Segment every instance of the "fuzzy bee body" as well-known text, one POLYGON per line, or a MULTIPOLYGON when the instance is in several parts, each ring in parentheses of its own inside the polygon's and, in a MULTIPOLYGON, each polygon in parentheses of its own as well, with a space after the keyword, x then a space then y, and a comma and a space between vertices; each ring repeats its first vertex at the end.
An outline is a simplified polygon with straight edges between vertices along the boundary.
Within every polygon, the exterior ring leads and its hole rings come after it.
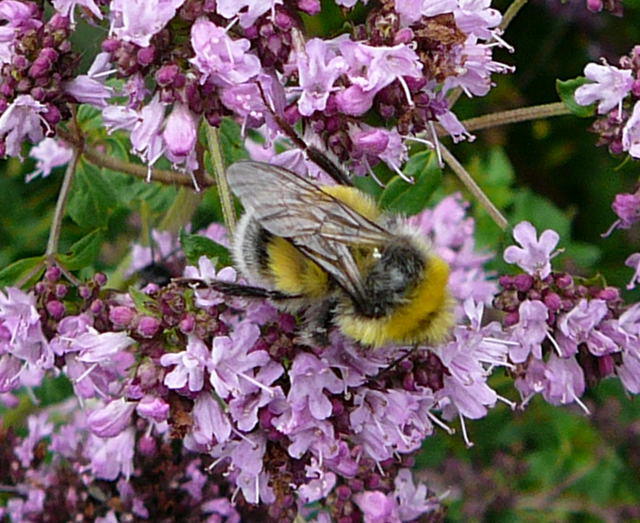
POLYGON ((355 188, 340 185, 320 186, 285 169, 256 162, 239 162, 228 169, 229 184, 245 206, 246 212, 239 225, 234 242, 234 256, 238 269, 251 283, 286 294, 291 299, 280 302, 290 312, 305 311, 308 331, 315 342, 324 342, 329 329, 335 325, 346 335, 364 344, 376 347, 391 343, 406 344, 425 342, 436 343, 445 339, 452 323, 451 301, 447 289, 449 266, 431 251, 418 232, 409 227, 397 216, 383 213, 371 198, 355 188))

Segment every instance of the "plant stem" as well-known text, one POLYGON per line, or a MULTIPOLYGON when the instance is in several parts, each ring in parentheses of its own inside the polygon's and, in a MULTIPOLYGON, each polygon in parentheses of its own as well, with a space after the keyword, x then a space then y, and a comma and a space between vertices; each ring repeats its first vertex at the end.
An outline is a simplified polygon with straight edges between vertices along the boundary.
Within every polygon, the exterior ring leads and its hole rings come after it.
MULTIPOLYGON (((146 179, 149 171, 147 166, 127 162, 100 152, 96 149, 83 143, 68 132, 58 128, 57 133, 64 141, 77 148, 81 148, 82 154, 87 161, 99 167, 103 167, 135 176, 139 178, 146 179)), ((151 168, 151 179, 160 183, 193 187, 193 181, 187 174, 175 171, 151 168)), ((199 180, 202 189, 214 185, 210 179, 199 180)))
POLYGON ((205 122, 208 146, 211 157, 213 169, 213 173, 218 189, 225 225, 231 236, 235 230, 237 221, 231 195, 231 191, 227 181, 225 168, 219 136, 219 130, 205 122))
POLYGON ((504 32, 518 13, 524 6, 528 0, 514 0, 509 6, 503 15, 502 20, 498 27, 500 30, 504 32))
POLYGON ((472 177, 446 147, 440 145, 442 156, 444 160, 454 172, 465 186, 480 203, 485 209, 497 225, 504 231, 508 230, 509 224, 507 220, 478 185, 472 177))
POLYGON ((51 227, 45 255, 51 256, 57 253, 62 223, 65 212, 66 205, 75 174, 80 151, 74 146, 72 156, 66 168, 62 185, 58 197, 51 227))
MULTIPOLYGON (((509 124, 533 120, 542 119, 550 117, 567 115, 571 114, 570 110, 561 102, 551 103, 519 108, 512 110, 492 113, 478 117, 467 119, 462 122, 463 126, 469 131, 473 131, 509 124)), ((440 130, 438 134, 442 135, 446 134, 445 130, 440 130)))

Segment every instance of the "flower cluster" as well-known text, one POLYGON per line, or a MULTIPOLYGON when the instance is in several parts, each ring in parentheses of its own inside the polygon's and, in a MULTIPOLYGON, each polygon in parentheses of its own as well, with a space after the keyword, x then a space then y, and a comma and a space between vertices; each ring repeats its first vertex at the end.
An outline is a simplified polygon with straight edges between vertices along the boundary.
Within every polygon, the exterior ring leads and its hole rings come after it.
POLYGON ((493 302, 496 308, 505 312, 504 326, 513 343, 509 349, 509 359, 514 365, 515 383, 525 402, 540 392, 547 401, 555 405, 576 402, 586 409, 580 399, 587 386, 592 386, 607 376, 617 375, 626 389, 633 394, 640 393, 640 304, 625 306, 617 288, 573 277, 569 273, 553 272, 550 262, 559 239, 557 233, 548 229, 538 238, 535 230, 529 222, 523 222, 514 228, 514 236, 521 247, 511 246, 505 250, 504 257, 507 262, 516 264, 526 272, 513 276, 501 276, 499 283, 503 289, 493 302))
POLYGON ((620 58, 618 67, 609 64, 604 61, 600 64, 593 63, 587 64, 584 71, 585 76, 589 81, 575 90, 575 99, 577 103, 584 106, 597 104, 597 112, 599 116, 592 126, 592 130, 599 135, 598 145, 607 145, 610 151, 615 155, 626 151, 632 158, 640 158, 640 82, 640 46, 635 46, 630 54, 620 58))
MULTIPOLYGON (((439 347, 389 347, 374 351, 362 349, 333 331, 329 347, 300 345, 295 319, 261 300, 229 297, 206 287, 192 288, 177 281, 165 286, 149 283, 143 290, 124 294, 107 291, 103 274, 76 289, 62 280, 60 269, 51 266, 32 294, 9 288, 0 303, 0 332, 4 332, 0 363, 4 402, 12 402, 11 392, 21 386, 38 386, 46 369, 66 375, 82 408, 78 411, 74 400, 66 406, 67 422, 55 429, 44 413, 31 419, 29 436, 7 446, 6 463, 17 462, 9 485, 19 494, 6 505, 11 517, 34 517, 58 503, 65 488, 78 493, 64 508, 69 514, 92 512, 102 518, 135 516, 157 520, 176 508, 155 500, 179 489, 177 505, 186 514, 216 513, 228 517, 250 517, 258 504, 266 505, 271 520, 285 520, 320 510, 320 520, 410 521, 439 509, 438 499, 423 485, 415 485, 408 470, 423 442, 437 427, 454 432, 443 420, 460 419, 466 440, 465 418, 482 418, 500 397, 486 384, 491 369, 507 364, 509 341, 502 341, 498 323, 481 326, 482 304, 490 302, 494 289, 473 246, 474 225, 458 195, 413 218, 413 225, 423 232, 452 267, 452 292, 459 301, 461 321, 449 343, 439 347), (109 497, 119 498, 122 503, 101 505, 86 492, 97 485, 109 497), (152 477, 167 464, 168 478, 186 478, 162 487, 152 477), (48 436, 54 459, 42 461, 48 436)), ((230 266, 219 271, 203 256, 197 265, 185 268, 187 281, 235 281, 236 273, 230 266)))
MULTIPOLYGON (((321 145, 358 174, 367 174, 380 161, 397 173, 407 157, 406 139, 425 140, 415 135, 425 131, 436 140, 434 123, 439 123, 456 139, 471 138, 449 107, 446 94, 456 88, 471 96, 483 96, 491 89, 491 75, 513 70, 491 58, 495 45, 507 46, 499 36, 500 13, 490 7, 490 0, 447 0, 436 4, 423 0, 394 0, 370 6, 366 22, 332 39, 314 38, 304 42, 302 16, 319 15, 322 5, 316 0, 293 2, 270 1, 220 2, 197 0, 155 0, 148 2, 101 2, 53 2, 57 12, 46 22, 42 11, 32 2, 1 0, 0 13, 12 31, 3 54, 0 133, 4 138, 2 152, 15 157, 24 138, 36 143, 60 121, 69 117, 67 102, 88 103, 100 109, 108 131, 128 131, 133 151, 150 167, 163 156, 191 172, 198 168, 197 131, 201 116, 214 127, 227 115, 239 120, 245 129, 263 127, 270 144, 277 136, 291 136, 293 124, 302 122, 307 140, 321 145), (83 6, 82 13, 94 23, 109 22, 109 33, 91 69, 84 76, 75 74, 76 57, 67 40, 74 28, 73 16, 76 5, 83 6), (104 84, 109 74, 122 79, 118 84, 104 84), (386 127, 368 125, 373 118, 387 122, 386 127)), ((338 2, 346 14, 354 2, 338 2)))

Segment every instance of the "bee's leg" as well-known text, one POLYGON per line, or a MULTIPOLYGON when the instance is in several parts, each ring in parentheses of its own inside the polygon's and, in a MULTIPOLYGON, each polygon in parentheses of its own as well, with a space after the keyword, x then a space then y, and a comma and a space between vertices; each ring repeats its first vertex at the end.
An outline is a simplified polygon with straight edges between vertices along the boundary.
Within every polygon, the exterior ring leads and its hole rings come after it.
POLYGON ((416 353, 419 347, 420 346, 416 344, 402 355, 394 360, 388 365, 384 368, 380 370, 377 374, 368 379, 368 383, 375 381, 394 369, 403 361, 408 357, 416 353))
POLYGON ((172 281, 179 284, 184 284, 198 288, 209 288, 230 296, 245 297, 269 299, 275 301, 279 301, 299 299, 300 295, 292 295, 273 290, 267 289, 260 287, 218 280, 206 281, 198 279, 184 278, 179 278, 172 281))

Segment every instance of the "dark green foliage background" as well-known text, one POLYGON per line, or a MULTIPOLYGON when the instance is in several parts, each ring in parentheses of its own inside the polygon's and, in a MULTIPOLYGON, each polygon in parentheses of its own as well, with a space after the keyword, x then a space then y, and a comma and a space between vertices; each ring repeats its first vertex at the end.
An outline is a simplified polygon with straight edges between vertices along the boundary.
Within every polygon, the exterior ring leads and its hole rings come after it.
MULTIPOLYGON (((575 408, 554 408, 537 399, 524 411, 512 412, 502 403, 484 420, 467 423, 474 448, 466 449, 459 434, 428 439, 417 461, 417 473, 439 492, 450 491, 444 499, 450 521, 489 519, 495 521, 611 521, 632 518, 640 506, 640 407, 637 400, 624 395, 619 384, 610 381, 589 392, 585 399, 593 414, 588 418, 575 408)), ((564 254, 557 259, 559 268, 587 276, 600 272, 610 284, 624 287, 632 272, 623 265, 626 257, 640 248, 640 228, 617 232, 605 239, 599 237, 615 220, 610 205, 615 193, 633 190, 639 174, 638 163, 610 156, 606 150, 594 147, 596 136, 586 131, 592 120, 568 116, 532 123, 524 123, 478 132, 476 142, 451 147, 512 224, 527 218, 540 228, 553 228, 561 234, 564 254)), ((494 58, 517 67, 515 74, 495 77, 497 85, 485 99, 461 99, 454 110, 462 119, 523 106, 558 101, 554 82, 580 76, 585 64, 605 55, 612 63, 640 40, 640 0, 628 1, 624 18, 588 13, 582 0, 561 4, 559 0, 533 1, 526 6, 510 27, 504 38, 516 48, 514 55, 500 49, 494 58)), ((131 241, 141 241, 148 226, 158 224, 179 191, 174 187, 162 187, 81 162, 63 228, 60 251, 86 276, 97 270, 120 273, 131 241)), ((24 175, 34 169, 32 160, 10 159, 0 165, 0 269, 20 259, 42 255, 62 174, 58 169, 49 179, 23 183, 24 175)), ((429 155, 419 152, 404 170, 416 176, 417 186, 410 187, 396 178, 379 197, 385 206, 402 212, 418 212, 426 198, 433 204, 444 195, 462 188, 450 172, 437 169, 429 155)), ((95 111, 83 109, 79 117, 92 142, 99 142, 110 153, 128 161, 128 143, 105 135, 95 111)), ((480 245, 499 253, 506 240, 482 210, 474 207, 480 245)), ((194 217, 193 231, 221 218, 216 190, 210 189, 194 217)), ((222 142, 229 162, 242 156, 237 127, 228 122, 222 130, 222 142)), ((56 379, 35 392, 46 403, 56 401, 70 392, 67 383, 56 379)), ((322 22, 307 20, 311 33, 335 35, 337 14, 329 12, 322 22)), ((5 422, 18 425, 33 407, 25 397, 19 410, 4 413, 5 422)), ((514 400, 518 399, 507 378, 497 375, 492 383, 502 395, 514 400)), ((193 258, 212 247, 195 238, 184 237, 193 258)), ((498 256, 490 265, 497 271, 509 270, 498 256)), ((374 193, 382 192, 365 179, 361 186, 374 193)), ((629 301, 639 300, 638 292, 625 293, 629 301)), ((92 32, 87 32, 87 45, 94 45, 92 32)), ((500 0, 495 5, 504 11, 508 4, 500 0)))

